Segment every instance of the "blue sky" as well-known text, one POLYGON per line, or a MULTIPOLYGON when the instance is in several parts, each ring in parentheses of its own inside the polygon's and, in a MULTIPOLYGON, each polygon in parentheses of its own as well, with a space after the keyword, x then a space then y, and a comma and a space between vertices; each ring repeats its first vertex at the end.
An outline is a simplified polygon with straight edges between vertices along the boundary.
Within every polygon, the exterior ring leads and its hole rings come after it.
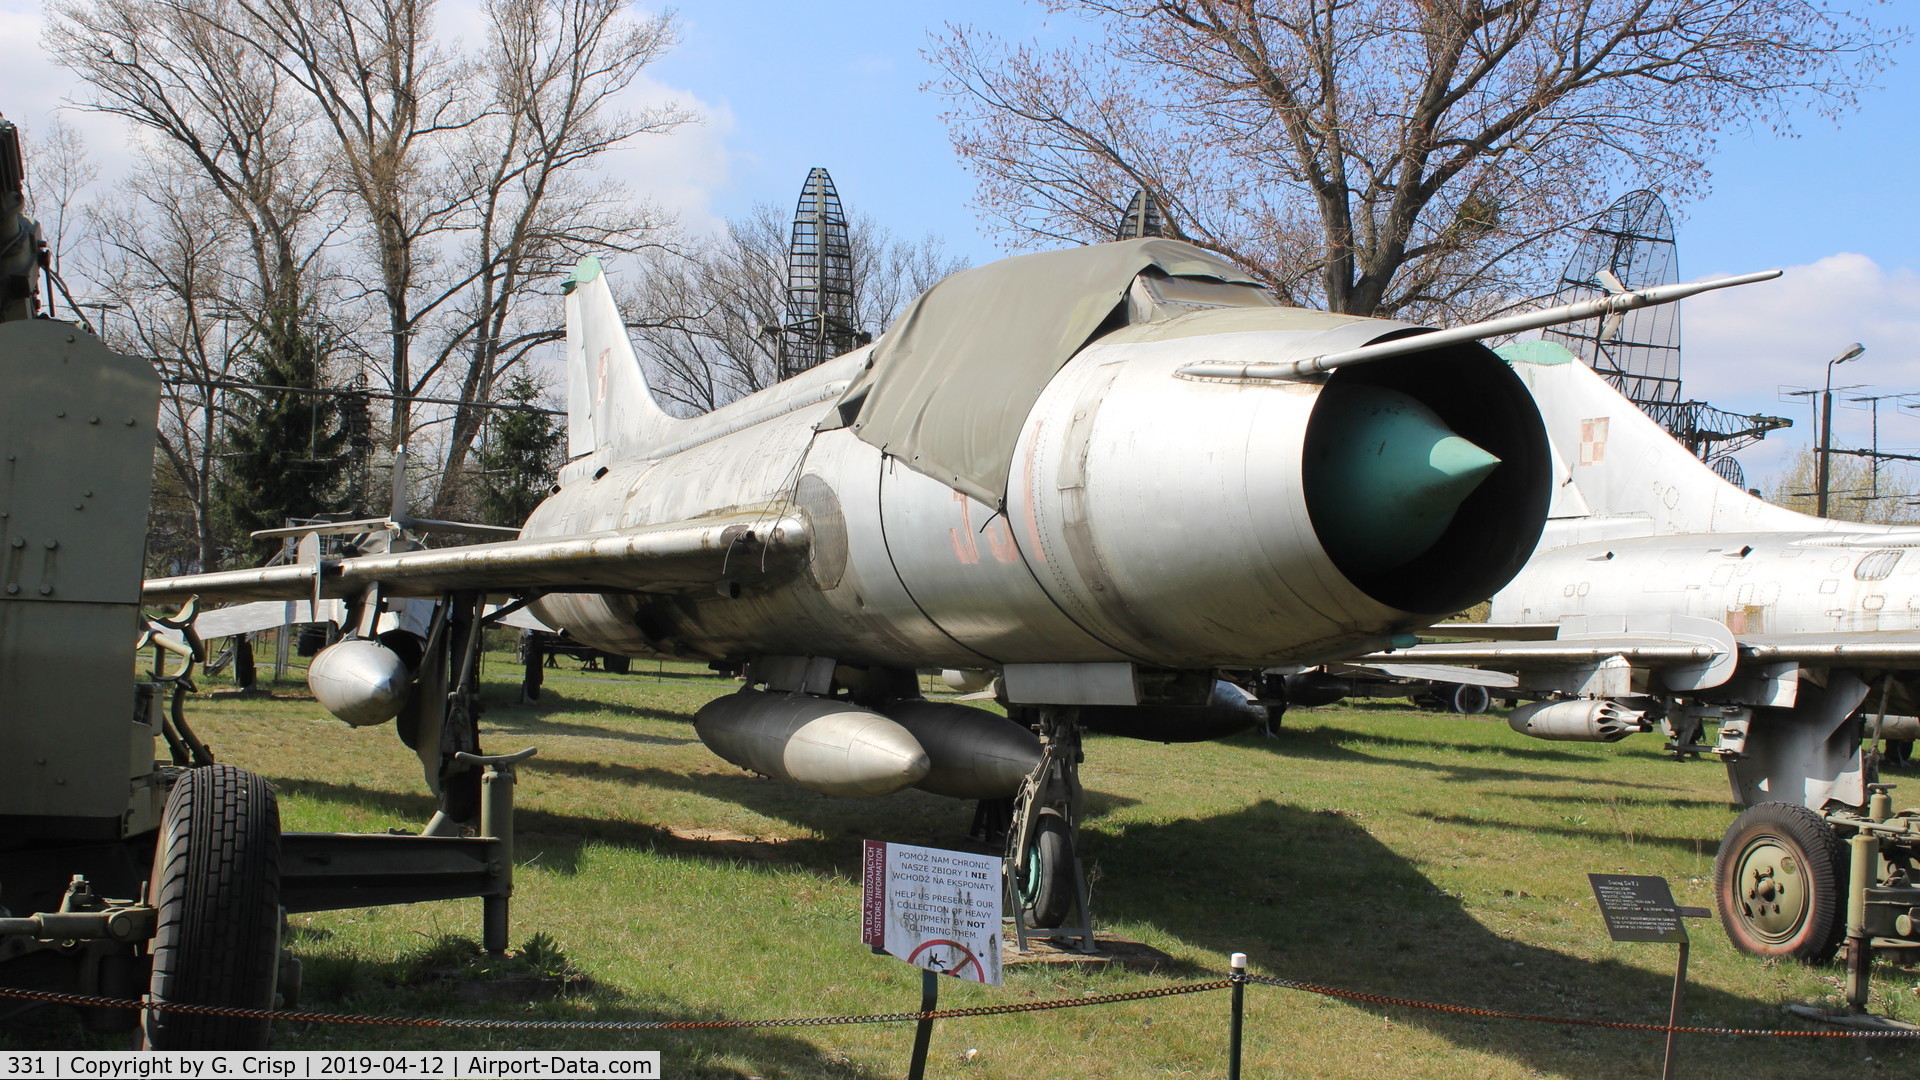
MULTIPOLYGON (((976 263, 996 256, 969 209, 972 181, 956 161, 938 117, 945 103, 919 89, 931 74, 921 55, 931 28, 962 21, 1010 38, 1063 37, 1070 29, 1022 0, 925 0, 919 3, 688 0, 678 5, 683 43, 649 72, 637 95, 692 106, 705 122, 624 152, 616 168, 699 230, 763 201, 788 206, 810 166, 828 167, 846 204, 911 237, 932 231, 976 263)), ((1839 122, 1796 117, 1800 138, 1781 140, 1766 132, 1725 134, 1710 165, 1714 188, 1706 200, 1676 208, 1682 278, 1773 267, 1789 271, 1782 281, 1690 300, 1683 315, 1686 393, 1743 411, 1769 411, 1795 419, 1797 427, 1745 456, 1750 479, 1770 473, 1807 431, 1806 408, 1779 400, 1781 384, 1818 385, 1827 359, 1853 340, 1866 342, 1868 353, 1839 372, 1881 394, 1920 391, 1920 213, 1915 210, 1920 140, 1920 46, 1907 44, 1856 113, 1839 122)), ((0 70, 0 111, 32 128, 74 90, 64 73, 37 57, 0 70)), ((40 16, 36 0, 0 0, 0 41, 36 41, 40 16)), ((78 118, 109 173, 126 139, 104 118, 78 118)), ((1882 445, 1920 447, 1920 419, 1882 414, 1882 445)), ((1838 438, 1865 444, 1866 413, 1839 409, 1838 438)), ((473 0, 458 0, 443 7, 451 27, 472 26, 473 0)))

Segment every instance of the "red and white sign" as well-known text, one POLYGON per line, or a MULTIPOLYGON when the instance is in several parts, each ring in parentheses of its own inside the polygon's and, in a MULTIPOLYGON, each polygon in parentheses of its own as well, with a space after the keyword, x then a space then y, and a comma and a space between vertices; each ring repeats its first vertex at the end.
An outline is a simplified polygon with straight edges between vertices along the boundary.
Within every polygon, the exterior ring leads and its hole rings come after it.
POLYGON ((1002 865, 998 857, 866 840, 863 852, 863 892, 862 941, 924 969, 976 982, 1001 984, 1002 865))

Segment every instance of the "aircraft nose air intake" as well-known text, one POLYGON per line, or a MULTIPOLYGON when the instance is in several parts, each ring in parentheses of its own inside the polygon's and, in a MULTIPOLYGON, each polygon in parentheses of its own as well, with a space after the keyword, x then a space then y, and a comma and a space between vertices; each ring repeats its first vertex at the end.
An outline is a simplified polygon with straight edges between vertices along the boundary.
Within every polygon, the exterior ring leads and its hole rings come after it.
POLYGON ((1408 394, 1385 386, 1329 386, 1316 406, 1307 445, 1305 486, 1309 512, 1322 545, 1348 575, 1371 576, 1403 566, 1431 548, 1447 530, 1462 503, 1500 463, 1499 458, 1452 431, 1434 411, 1408 394))

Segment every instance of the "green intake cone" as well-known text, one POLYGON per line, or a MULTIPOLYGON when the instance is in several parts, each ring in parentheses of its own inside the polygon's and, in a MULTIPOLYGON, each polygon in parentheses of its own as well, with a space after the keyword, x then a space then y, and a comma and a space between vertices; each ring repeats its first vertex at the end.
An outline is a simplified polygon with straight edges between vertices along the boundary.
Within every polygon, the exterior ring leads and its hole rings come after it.
POLYGON ((1363 578, 1403 566, 1429 549, 1446 532, 1460 504, 1501 461, 1450 430, 1435 412, 1409 395, 1382 386, 1335 386, 1326 389, 1315 408, 1306 442, 1305 481, 1308 509, 1321 543, 1346 574, 1363 578))

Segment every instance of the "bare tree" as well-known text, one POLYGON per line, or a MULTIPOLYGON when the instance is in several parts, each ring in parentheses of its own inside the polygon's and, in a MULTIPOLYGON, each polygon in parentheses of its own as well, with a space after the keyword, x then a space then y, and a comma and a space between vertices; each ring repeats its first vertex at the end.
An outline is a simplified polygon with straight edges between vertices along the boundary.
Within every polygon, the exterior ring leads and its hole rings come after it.
POLYGON ((1532 296, 1560 263, 1552 242, 1605 204, 1615 186, 1648 186, 1675 200, 1702 193, 1715 132, 1779 123, 1788 108, 1806 103, 1829 115, 1844 110, 1898 37, 1825 0, 1044 0, 1052 11, 1080 16, 1098 36, 1054 49, 1009 44, 970 29, 949 27, 930 55, 942 74, 933 85, 955 102, 947 118, 954 145, 979 178, 978 203, 1012 242, 1106 240, 1134 188, 1151 190, 1170 212, 1175 234, 1226 254, 1260 276, 1288 302, 1359 314, 1420 318, 1488 309, 1532 296))
MULTIPOLYGON (((537 346, 565 337, 544 279, 586 253, 633 253, 656 245, 672 226, 670 218, 617 181, 591 172, 605 155, 642 135, 663 134, 694 120, 691 112, 674 105, 624 109, 618 100, 643 70, 676 42, 671 14, 629 19, 625 0, 489 0, 489 43, 474 72, 488 88, 487 108, 454 161, 454 189, 469 207, 458 263, 463 271, 440 350, 420 385, 459 355, 458 398, 462 403, 490 400, 501 378, 537 346)), ((453 411, 443 474, 452 479, 464 468, 483 419, 483 411, 463 404, 453 411)))
POLYGON ((95 242, 85 271, 113 312, 102 324, 116 346, 151 359, 164 375, 156 469, 155 543, 148 552, 156 570, 212 569, 231 545, 218 520, 219 449, 224 428, 233 421, 232 398, 224 384, 242 377, 234 358, 251 346, 253 325, 239 305, 248 275, 241 231, 197 171, 161 150, 120 185, 115 197, 90 208, 87 227, 95 242))
MULTIPOLYGON (((223 286, 222 301, 248 311, 260 342, 324 342, 371 365, 391 389, 390 441, 433 440, 443 453, 438 476, 458 476, 480 427, 479 403, 531 349, 561 337, 557 307, 543 279, 585 252, 634 252, 658 241, 671 222, 616 181, 594 174, 606 154, 644 133, 666 132, 691 118, 679 107, 623 108, 622 99, 642 70, 674 43, 671 15, 630 14, 628 0, 487 0, 485 45, 464 52, 437 44, 434 0, 57 0, 46 41, 57 58, 94 86, 83 107, 127 117, 199 176, 185 188, 215 200, 253 266, 223 286), (412 406, 420 396, 450 397, 464 403, 450 410, 412 406), (317 325, 313 299, 328 287, 325 327, 317 325)), ((178 254, 161 233, 143 261, 156 265, 178 254)), ((181 489, 197 493, 201 481, 184 476, 181 489)), ((137 244, 139 229, 128 229, 122 247, 137 244)))
POLYGON ((57 60, 85 79, 95 93, 79 107, 125 118, 193 166, 247 240, 261 302, 256 310, 262 321, 300 319, 312 289, 308 271, 334 227, 321 213, 329 194, 322 164, 313 151, 311 108, 283 91, 275 65, 220 29, 244 17, 234 0, 198 0, 195 10, 141 0, 68 0, 54 4, 45 37, 57 60))
MULTIPOLYGON (((725 236, 690 245, 685 252, 656 252, 644 262, 637 282, 623 291, 622 304, 635 335, 636 350, 649 371, 652 388, 670 410, 685 416, 705 412, 776 382, 781 328, 785 316, 789 226, 781 210, 770 204, 759 204, 747 215, 730 221, 725 236)), ((931 234, 916 241, 901 240, 863 214, 849 219, 856 321, 862 331, 877 337, 909 301, 943 277, 967 266, 964 259, 946 253, 943 241, 931 234)))
POLYGON ((99 179, 99 170, 87 155, 83 136, 62 120, 55 118, 41 131, 30 132, 28 156, 32 164, 27 179, 30 212, 39 220, 50 246, 52 271, 61 275, 67 257, 77 245, 80 231, 70 227, 80 204, 80 193, 99 179))
POLYGON ((75 0, 53 6, 46 39, 56 58, 88 81, 94 94, 79 107, 126 118, 138 132, 147 163, 123 183, 120 198, 93 215, 100 251, 87 273, 96 295, 118 307, 107 329, 113 344, 151 358, 168 379, 160 458, 173 481, 162 488, 184 499, 193 537, 174 546, 208 570, 228 548, 215 521, 218 484, 217 441, 232 359, 241 343, 300 341, 320 306, 325 274, 321 259, 339 224, 323 160, 314 152, 312 111, 298 96, 285 94, 276 66, 219 28, 244 16, 231 0, 206 0, 194 11, 144 0, 75 0))
POLYGON ((413 310, 423 265, 431 259, 425 243, 466 208, 466 201, 438 189, 436 149, 439 138, 476 121, 477 106, 459 93, 456 63, 431 42, 434 0, 232 0, 241 18, 228 20, 201 0, 158 0, 183 20, 200 19, 273 67, 303 94, 315 116, 316 151, 325 156, 335 183, 359 205, 355 231, 375 272, 387 339, 387 369, 394 389, 390 427, 393 439, 403 441, 410 425, 411 348, 422 313, 413 310))
MULTIPOLYGON (((1829 515, 1835 519, 1887 524, 1908 524, 1920 519, 1920 490, 1916 490, 1912 470, 1903 466, 1876 468, 1874 461, 1843 452, 1833 454, 1829 467, 1829 515)), ((1818 500, 1819 453, 1815 447, 1802 446, 1789 461, 1784 470, 1768 483, 1766 498, 1770 501, 1805 514, 1815 514, 1818 500)))

